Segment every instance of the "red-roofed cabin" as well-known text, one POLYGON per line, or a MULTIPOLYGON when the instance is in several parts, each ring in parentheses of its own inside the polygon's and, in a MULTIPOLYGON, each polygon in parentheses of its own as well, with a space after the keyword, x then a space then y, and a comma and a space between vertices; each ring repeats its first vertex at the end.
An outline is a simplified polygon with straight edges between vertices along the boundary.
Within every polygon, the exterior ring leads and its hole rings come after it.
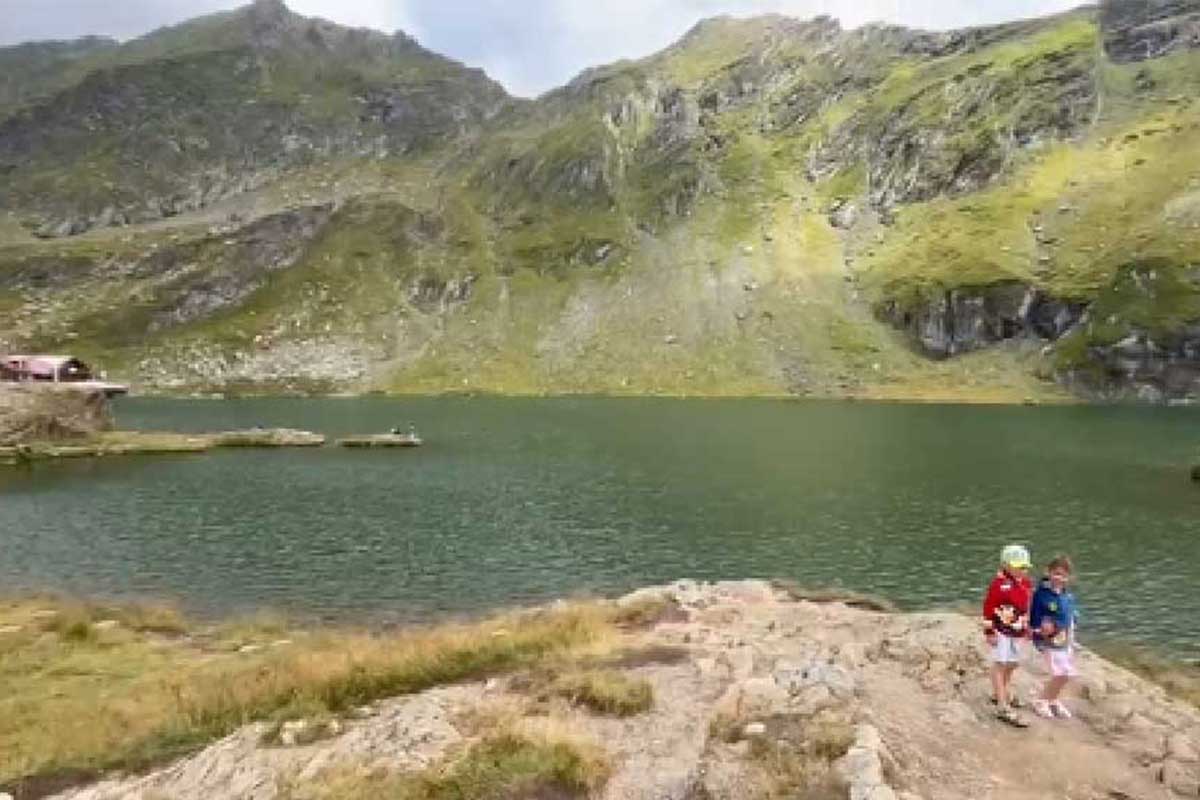
POLYGON ((127 393, 127 387, 95 380, 90 366, 77 358, 69 356, 47 355, 8 355, 0 357, 0 380, 12 382, 33 382, 76 385, 81 388, 98 389, 110 395, 127 393))

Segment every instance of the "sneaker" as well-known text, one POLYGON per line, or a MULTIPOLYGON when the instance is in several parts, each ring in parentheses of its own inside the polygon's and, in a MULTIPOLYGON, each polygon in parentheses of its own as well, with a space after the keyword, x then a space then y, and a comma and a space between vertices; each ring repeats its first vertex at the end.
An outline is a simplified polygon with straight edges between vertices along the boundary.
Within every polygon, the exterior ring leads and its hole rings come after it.
POLYGON ((1001 721, 1014 727, 1023 729, 1029 727, 1029 723, 1023 719, 1010 708, 1006 707, 1002 707, 997 712, 997 718, 1001 721))
POLYGON ((1069 709, 1060 701, 1057 700, 1050 703, 1050 707, 1054 715, 1055 716, 1061 719, 1071 719, 1073 716, 1069 709))
POLYGON ((1050 702, 1040 698, 1033 701, 1032 707, 1034 712, 1040 717, 1049 719, 1053 719, 1056 715, 1050 702))

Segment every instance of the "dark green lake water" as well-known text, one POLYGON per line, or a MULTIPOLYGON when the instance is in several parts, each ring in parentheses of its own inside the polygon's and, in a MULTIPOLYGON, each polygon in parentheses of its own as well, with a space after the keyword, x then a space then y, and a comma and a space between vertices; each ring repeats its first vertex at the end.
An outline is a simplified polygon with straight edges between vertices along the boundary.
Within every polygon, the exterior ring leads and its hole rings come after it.
POLYGON ((1027 541, 1039 562, 1062 550, 1079 565, 1083 631, 1142 640, 1200 656, 1200 488, 1189 482, 1186 468, 1200 452, 1200 414, 1190 409, 953 407, 922 405, 702 400, 433 398, 209 401, 125 400, 117 408, 122 427, 200 431, 254 425, 302 427, 335 436, 416 422, 429 443, 417 450, 367 452, 342 450, 218 451, 211 454, 62 463, 0 472, 0 589, 48 588, 85 594, 169 596, 198 611, 219 613, 265 606, 327 617, 424 617, 584 593, 611 593, 676 578, 777 577, 883 593, 912 608, 977 601, 1005 542, 1027 541))

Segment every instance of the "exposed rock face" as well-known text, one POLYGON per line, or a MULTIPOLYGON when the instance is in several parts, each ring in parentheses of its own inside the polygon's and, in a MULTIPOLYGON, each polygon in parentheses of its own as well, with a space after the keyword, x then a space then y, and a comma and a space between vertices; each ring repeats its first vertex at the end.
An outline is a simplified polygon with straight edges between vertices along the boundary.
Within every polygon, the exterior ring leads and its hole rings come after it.
POLYGON ((1081 395, 1106 401, 1133 401, 1157 403, 1196 398, 1200 393, 1200 271, 1164 259, 1124 267, 1090 300, 1064 300, 1022 283, 1008 282, 979 287, 963 286, 905 300, 888 299, 876 306, 878 317, 907 332, 925 353, 941 359, 1013 339, 1025 338, 1046 343, 1044 355, 1052 358, 1054 377, 1081 395))
MULTIPOLYGON (((630 654, 662 653, 660 660, 644 655, 622 669, 654 686, 654 708, 625 719, 595 717, 578 707, 554 712, 553 725, 601 745, 614 768, 600 800, 730 800, 760 796, 781 778, 777 764, 816 739, 825 741, 842 785, 827 786, 830 795, 862 800, 960 800, 965 797, 1061 800, 1066 790, 1078 797, 1195 797, 1200 776, 1200 712, 1085 650, 1078 655, 1083 676, 1070 687, 1068 701, 1076 720, 1032 720, 1035 729, 1020 737, 996 719, 989 701, 984 643, 975 619, 952 614, 889 614, 833 603, 809 602, 759 581, 706 584, 685 581, 630 594, 621 605, 666 598, 673 611, 645 632, 630 634, 630 654), (756 754, 774 747, 781 761, 758 761, 756 754)), ((117 777, 58 795, 62 800, 144 800, 164 796, 185 800, 225 797, 269 800, 333 767, 405 771, 427 767, 481 734, 466 722, 491 708, 525 708, 520 681, 503 679, 432 690, 364 708, 333 738, 296 746, 264 746, 262 724, 252 725, 184 760, 142 776, 117 777)), ((1028 648, 1014 687, 1023 697, 1047 677, 1043 662, 1028 648)))
MULTIPOLYGON (((962 70, 942 83, 927 86, 896 107, 881 109, 869 103, 836 128, 812 153, 810 169, 815 175, 827 175, 865 163, 872 204, 882 208, 948 194, 964 194, 990 184, 1023 148, 1073 136, 1090 123, 1096 108, 1095 56, 1088 42, 1080 40, 1007 68, 986 60, 964 59, 962 70)), ((946 39, 946 48, 970 51, 974 44, 969 38, 946 39)), ((902 38, 901 48, 919 48, 924 39, 912 34, 902 38)), ((1002 28, 993 33, 999 39, 1015 34, 1020 29, 1002 28)))
POLYGON ((1102 4, 1101 19, 1104 30, 1105 50, 1111 59, 1120 63, 1136 62, 1160 57, 1180 49, 1200 48, 1200 4, 1193 0, 1107 0, 1102 4))
POLYGON ((0 383, 0 446, 11 446, 33 441, 55 441, 82 438, 97 432, 111 429, 113 422, 110 404, 103 392, 35 385, 30 386, 0 383))
POLYGON ((1056 340, 1080 321, 1085 308, 1084 304, 1056 300, 1037 290, 1018 283, 1008 283, 988 287, 951 289, 941 293, 925 304, 905 309, 896 301, 886 301, 877 310, 882 318, 907 331, 925 352, 935 357, 943 358, 983 348, 995 343, 1020 337, 1030 337, 1051 341, 1056 340))
POLYGON ((261 287, 269 274, 292 266, 301 256, 311 241, 329 221, 333 208, 328 206, 300 209, 264 218, 222 239, 224 269, 189 274, 188 266, 213 258, 201 251, 214 245, 214 240, 203 240, 187 247, 160 251, 133 267, 132 278, 167 277, 170 288, 177 296, 176 300, 161 307, 150 320, 149 331, 182 324, 211 315, 224 308, 235 305, 261 287))
POLYGON ((266 216, 234 229, 218 229, 190 241, 157 245, 130 258, 92 261, 35 257, 18 263, 0 275, 0 289, 35 294, 54 289, 77 295, 96 294, 96 287, 118 282, 130 286, 139 285, 157 301, 150 313, 139 313, 136 304, 125 303, 120 312, 103 321, 96 337, 110 344, 139 339, 149 334, 204 319, 239 303, 262 287, 271 274, 293 266, 329 222, 334 212, 331 204, 297 209, 266 216))
POLYGON ((1088 347, 1090 363, 1081 368, 1070 371, 1065 377, 1086 392, 1108 399, 1134 399, 1149 403, 1159 403, 1176 399, 1193 398, 1200 394, 1200 323, 1181 328, 1164 339, 1156 339, 1154 333, 1136 329, 1112 345, 1093 344, 1088 347))

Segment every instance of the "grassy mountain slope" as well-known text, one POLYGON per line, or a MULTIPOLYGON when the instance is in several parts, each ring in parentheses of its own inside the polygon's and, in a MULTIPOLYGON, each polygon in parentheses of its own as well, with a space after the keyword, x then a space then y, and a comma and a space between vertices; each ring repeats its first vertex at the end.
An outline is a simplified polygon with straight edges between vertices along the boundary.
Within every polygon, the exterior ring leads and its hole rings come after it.
POLYGON ((100 37, 88 37, 73 41, 32 42, 13 47, 0 48, 0 118, 5 117, 17 108, 74 82, 72 76, 78 74, 99 55, 111 51, 118 46, 115 41, 100 37))
POLYGON ((0 206, 20 211, 22 221, 41 235, 66 235, 116 223, 143 222, 205 208, 217 200, 271 180, 290 169, 339 157, 372 158, 434 149, 455 138, 469 135, 508 99, 501 88, 481 74, 428 52, 400 33, 391 37, 295 16, 276 0, 259 0, 253 6, 171 27, 86 59, 87 74, 50 97, 26 103, 0 124, 0 171, 6 174, 0 206))
POLYGON ((485 79, 420 50, 413 42, 304 20, 264 0, 254 6, 159 33, 119 49, 124 66, 104 67, 0 123, 0 164, 9 164, 8 220, 0 223, 0 346, 80 350, 147 386, 180 390, 342 390, 844 395, 984 399, 1063 396, 1064 386, 1089 393, 1193 393, 1187 355, 1200 309, 1195 282, 1197 177, 1184 157, 1200 135, 1199 64, 1187 22, 1200 4, 1136 2, 985 29, 933 34, 877 25, 845 32, 829 19, 710 19, 661 54, 591 70, 535 102, 508 101, 485 79), (210 148, 174 147, 192 134, 196 125, 210 148), (159 206, 138 216, 105 208, 145 207, 148 196, 159 206))

